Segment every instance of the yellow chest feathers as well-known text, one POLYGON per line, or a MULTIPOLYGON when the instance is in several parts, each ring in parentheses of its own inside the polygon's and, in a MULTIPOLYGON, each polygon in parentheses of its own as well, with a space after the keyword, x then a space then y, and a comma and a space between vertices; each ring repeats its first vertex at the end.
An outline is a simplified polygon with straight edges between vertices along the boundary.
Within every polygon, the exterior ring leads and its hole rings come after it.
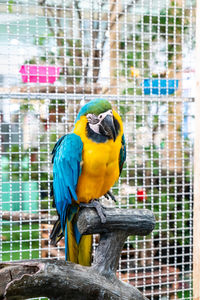
POLYGON ((83 171, 85 171, 89 174, 94 176, 98 176, 98 172, 105 176, 107 172, 108 173, 113 172, 112 167, 114 167, 116 163, 117 164, 119 168, 119 152, 121 147, 121 143, 120 138, 116 138, 118 139, 114 142, 110 140, 104 143, 98 144, 91 141, 84 142, 82 158, 83 160, 83 167, 84 165, 83 171))
POLYGON ((87 202, 94 198, 98 198, 107 192, 112 186, 119 177, 119 155, 121 147, 121 141, 123 132, 121 118, 117 115, 120 119, 120 127, 121 129, 115 141, 111 140, 108 140, 104 143, 97 143, 87 137, 86 129, 87 119, 85 116, 82 116, 80 120, 76 124, 75 128, 74 133, 80 136, 82 140, 83 144, 82 161, 83 159, 82 172, 78 182, 77 189, 77 194, 79 201, 87 202))

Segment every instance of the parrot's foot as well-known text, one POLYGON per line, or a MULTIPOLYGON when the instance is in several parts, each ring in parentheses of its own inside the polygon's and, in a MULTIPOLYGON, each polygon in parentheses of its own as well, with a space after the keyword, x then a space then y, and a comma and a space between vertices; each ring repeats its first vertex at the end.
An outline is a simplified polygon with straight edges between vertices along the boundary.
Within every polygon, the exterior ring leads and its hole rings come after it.
POLYGON ((99 217, 100 217, 101 223, 105 223, 106 221, 106 215, 104 210, 102 206, 97 199, 92 200, 90 203, 80 203, 80 207, 95 208, 99 217))
POLYGON ((104 195, 109 201, 109 196, 113 201, 117 202, 117 201, 114 195, 109 191, 104 195))

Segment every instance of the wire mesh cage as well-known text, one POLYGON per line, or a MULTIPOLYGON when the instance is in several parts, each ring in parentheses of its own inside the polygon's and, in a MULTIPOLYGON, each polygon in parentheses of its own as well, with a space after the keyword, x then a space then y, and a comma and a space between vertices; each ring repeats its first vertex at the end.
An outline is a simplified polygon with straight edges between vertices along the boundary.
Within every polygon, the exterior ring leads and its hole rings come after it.
MULTIPOLYGON (((52 207, 51 190, 52 174, 51 152, 57 139, 72 130, 78 111, 83 104, 93 99, 101 97, 108 99, 120 114, 123 120, 127 149, 127 159, 120 178, 112 189, 117 198, 117 206, 123 208, 147 208, 154 212, 156 219, 156 228, 149 237, 129 237, 122 252, 118 270, 119 278, 136 286, 150 299, 192 299, 193 197, 193 169, 195 64, 194 53, 195 11, 195 2, 191 0, 120 0, 86 0, 61 1, 39 0, 25 1, 21 0, 11 1, 0 0, 0 7, 0 67, 0 110, 1 116, 0 215, 0 261, 9 261, 27 259, 56 257, 64 260, 64 241, 57 248, 50 246, 49 235, 56 212, 52 207)), ((99 238, 94 237, 94 252, 99 238)), ((116 205, 103 199, 105 205, 116 205)))

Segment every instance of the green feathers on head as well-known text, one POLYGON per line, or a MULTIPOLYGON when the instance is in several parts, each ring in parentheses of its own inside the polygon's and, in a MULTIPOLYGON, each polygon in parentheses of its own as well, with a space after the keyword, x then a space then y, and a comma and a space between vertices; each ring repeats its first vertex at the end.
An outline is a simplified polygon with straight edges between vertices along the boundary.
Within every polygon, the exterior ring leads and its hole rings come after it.
POLYGON ((81 108, 77 117, 76 120, 77 121, 79 120, 81 116, 86 115, 90 113, 93 114, 98 115, 111 109, 112 109, 111 105, 107 100, 103 99, 94 99, 86 104, 81 108))

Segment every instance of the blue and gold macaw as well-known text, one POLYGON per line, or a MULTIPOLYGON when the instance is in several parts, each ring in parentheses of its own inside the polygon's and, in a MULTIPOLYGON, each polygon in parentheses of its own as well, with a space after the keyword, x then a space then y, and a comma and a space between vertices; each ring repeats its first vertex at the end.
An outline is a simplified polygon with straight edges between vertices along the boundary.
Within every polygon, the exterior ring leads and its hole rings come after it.
MULTIPOLYGON (((96 203, 99 203, 95 200, 104 195, 112 195, 109 190, 119 178, 126 156, 125 141, 124 137, 122 120, 116 111, 112 109, 111 105, 107 100, 101 99, 95 99, 84 105, 80 110, 75 122, 73 133, 64 136, 60 138, 54 147, 53 152, 53 198, 54 196, 53 206, 57 208, 58 219, 54 225, 50 238, 54 245, 65 235, 65 255, 67 260, 87 266, 91 264, 92 236, 90 235, 81 236, 78 230, 76 222, 77 213, 81 205, 96 203)), ((103 223, 105 220, 105 216, 96 204, 95 206, 103 223)))

